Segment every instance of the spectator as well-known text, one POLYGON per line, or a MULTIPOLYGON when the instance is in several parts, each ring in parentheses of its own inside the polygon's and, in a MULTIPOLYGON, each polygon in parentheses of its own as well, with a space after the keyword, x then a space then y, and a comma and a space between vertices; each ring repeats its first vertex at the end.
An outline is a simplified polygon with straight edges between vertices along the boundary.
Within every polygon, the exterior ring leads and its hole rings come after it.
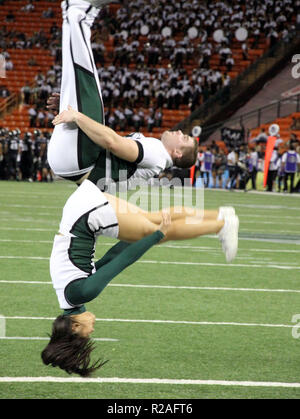
POLYGON ((235 63, 234 59, 232 55, 229 55, 226 59, 225 64, 228 72, 232 71, 232 69, 235 63))
POLYGON ((35 6, 33 5, 32 0, 29 0, 29 3, 28 3, 20 9, 22 10, 20 11, 27 12, 25 13, 33 12, 35 10, 35 6))
POLYGON ((251 152, 250 153, 248 157, 248 168, 252 185, 252 189, 255 190, 256 190, 256 180, 258 171, 259 163, 259 156, 260 146, 256 146, 255 150, 251 152))
POLYGON ((226 61, 228 57, 232 56, 232 52, 230 48, 225 44, 222 44, 222 46, 219 51, 220 60, 219 64, 220 66, 225 65, 226 61))
POLYGON ((300 130, 300 119, 299 117, 295 118, 297 117, 292 117, 292 123, 290 127, 290 129, 295 130, 300 130))
POLYGON ((262 128, 260 133, 258 135, 256 139, 256 141, 257 143, 262 142, 266 142, 268 138, 268 136, 265 131, 265 128, 262 128))
POLYGON ((38 64, 36 60, 33 56, 31 56, 27 63, 29 67, 30 66, 37 66, 38 64))
POLYGON ((39 128, 45 128, 45 122, 46 118, 45 113, 41 110, 39 110, 37 116, 37 121, 39 128))
POLYGON ((116 109, 115 114, 117 122, 117 126, 118 125, 120 130, 123 131, 126 129, 126 119, 124 111, 125 110, 121 107, 120 109, 116 109))
POLYGON ((289 149, 282 157, 282 170, 283 168, 285 174, 284 177, 284 192, 288 192, 288 180, 290 180, 290 186, 289 191, 290 193, 294 192, 294 181, 297 170, 300 171, 300 158, 299 154, 295 151, 295 146, 294 144, 290 144, 289 149))
POLYGON ((152 132, 155 125, 155 119, 153 113, 150 113, 147 117, 147 130, 148 132, 152 132))
POLYGON ((23 102, 26 104, 30 104, 31 96, 31 88, 28 80, 25 85, 25 86, 22 87, 21 90, 23 97, 23 102))
POLYGON ((36 109, 32 106, 31 106, 28 111, 29 118, 30 122, 30 127, 35 127, 36 125, 37 113, 36 109))
POLYGON ((226 157, 224 150, 220 147, 215 153, 214 159, 213 172, 213 187, 216 188, 217 186, 217 180, 218 182, 218 187, 222 189, 223 183, 223 177, 225 172, 227 160, 226 157))
POLYGON ((162 121, 163 117, 162 108, 158 108, 155 112, 155 117, 154 115, 155 122, 155 126, 157 127, 161 127, 162 125, 162 121))
POLYGON ((232 148, 230 148, 227 157, 227 161, 228 175, 228 179, 226 185, 226 189, 229 183, 229 189, 232 190, 234 186, 234 182, 237 180, 238 172, 237 167, 238 157, 238 153, 232 148))
POLYGON ((134 129, 137 132, 139 132, 141 127, 141 122, 142 122, 139 114, 138 113, 134 113, 133 117, 132 118, 134 129))
POLYGON ((200 157, 200 161, 201 165, 200 170, 200 175, 204 180, 204 187, 208 188, 209 184, 210 176, 211 175, 214 162, 215 161, 214 156, 210 149, 210 147, 207 147, 206 151, 204 151, 200 157))
POLYGON ((108 123, 109 127, 113 129, 114 130, 116 129, 117 125, 117 120, 114 114, 115 113, 110 113, 108 119, 108 123))
POLYGON ((279 156, 278 163, 277 180, 278 192, 282 192, 281 191, 282 184, 284 187, 284 179, 285 175, 284 166, 282 163, 282 155, 284 154, 280 154, 279 156))
POLYGON ((52 8, 50 6, 48 9, 42 12, 42 18, 54 18, 55 16, 55 14, 52 8))
POLYGON ((300 145, 300 141, 296 134, 291 132, 290 137, 287 144, 288 144, 288 147, 290 144, 294 144, 296 148, 300 145))
POLYGON ((10 23, 15 21, 15 16, 12 10, 8 10, 10 11, 8 12, 5 19, 7 23, 10 23))
POLYGON ((23 139, 21 139, 20 146, 20 154, 21 152, 20 161, 20 165, 21 179, 24 180, 32 181, 33 175, 33 150, 34 146, 31 137, 32 136, 30 132, 26 132, 24 135, 23 139))
POLYGON ((270 160, 267 178, 267 190, 268 192, 272 192, 274 188, 274 184, 278 171, 278 163, 279 157, 277 148, 275 147, 272 153, 271 159, 270 160))
POLYGON ((10 96, 10 92, 6 86, 7 85, 1 85, 0 88, 0 97, 5 98, 9 97, 10 96))
POLYGON ((243 60, 247 60, 249 59, 249 55, 248 46, 247 42, 244 42, 242 45, 242 54, 243 60))
POLYGON ((47 122, 46 124, 47 128, 53 128, 52 121, 53 120, 55 116, 51 111, 47 111, 46 116, 47 122))
POLYGON ((131 127, 133 123, 132 121, 133 113, 132 109, 130 109, 127 105, 124 110, 124 114, 126 119, 126 123, 128 127, 131 127))
POLYGON ((7 59, 5 62, 5 70, 9 71, 13 70, 14 66, 12 61, 11 59, 7 59))

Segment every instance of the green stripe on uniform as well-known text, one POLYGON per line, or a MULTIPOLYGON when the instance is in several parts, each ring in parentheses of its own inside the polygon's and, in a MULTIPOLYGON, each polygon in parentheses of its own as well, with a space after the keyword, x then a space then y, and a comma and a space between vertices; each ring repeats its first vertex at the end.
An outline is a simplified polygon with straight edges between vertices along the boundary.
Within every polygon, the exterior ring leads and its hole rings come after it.
MULTIPOLYGON (((76 89, 78 106, 78 110, 92 119, 100 123, 104 123, 104 115, 103 104, 99 93, 97 84, 93 73, 91 73, 80 66, 74 63, 75 76, 76 82, 76 89)), ((79 168, 82 169, 86 168, 94 164, 98 158, 101 152, 105 154, 105 152, 101 147, 93 142, 84 132, 79 129, 78 132, 78 158, 79 168)))

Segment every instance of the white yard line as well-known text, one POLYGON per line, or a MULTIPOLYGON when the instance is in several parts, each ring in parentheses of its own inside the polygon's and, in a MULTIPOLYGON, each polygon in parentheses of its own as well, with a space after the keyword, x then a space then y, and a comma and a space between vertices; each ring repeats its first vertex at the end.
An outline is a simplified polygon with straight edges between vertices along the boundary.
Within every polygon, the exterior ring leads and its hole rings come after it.
MULTIPOLYGON (((133 288, 168 289, 188 290, 221 291, 226 291, 249 292, 266 292, 289 293, 300 293, 300 290, 290 289, 276 289, 252 288, 225 287, 199 286, 181 286, 163 285, 129 284, 124 284, 112 283, 107 285, 110 287, 133 288)), ((52 281, 28 281, 22 280, 18 281, 8 280, 0 280, 0 284, 2 283, 20 285, 20 284, 43 285, 52 285, 52 281)))
MULTIPOLYGON (((300 266, 283 265, 271 264, 237 264, 219 263, 197 262, 172 261, 144 260, 139 260, 135 263, 146 264, 153 264, 172 265, 195 266, 207 266, 237 268, 267 268, 287 270, 300 270, 300 266)), ((0 259, 11 259, 18 260, 16 259, 27 260, 49 260, 49 257, 33 256, 12 256, 10 255, 6 256, 0 255, 0 259)))
POLYGON ((57 206, 45 205, 37 205, 19 204, 11 204, 1 203, 1 207, 21 208, 33 208, 48 209, 50 208, 55 209, 62 210, 62 207, 57 206))
POLYGON ((0 230, 3 231, 16 231, 20 232, 20 230, 23 231, 27 231, 31 232, 36 231, 42 231, 54 233, 58 230, 53 228, 52 229, 42 228, 27 228, 21 227, 23 228, 17 227, 0 227, 0 230))
MULTIPOLYGON (((196 321, 174 320, 167 320, 145 319, 121 319, 101 318, 97 318, 96 321, 103 322, 131 323, 137 323, 164 324, 188 325, 197 326, 228 326, 251 327, 257 327, 280 328, 290 328, 295 327, 295 325, 281 324, 257 323, 250 323, 228 322, 218 322, 196 321)), ((56 319, 52 317, 40 317, 18 316, 1 316, 8 320, 52 320, 56 319)))
MULTIPOLYGON (((10 336, 3 336, 5 337, 0 337, 0 340, 23 340, 42 341, 49 341, 49 338, 45 337, 26 337, 14 336, 16 337, 10 336)), ((115 342, 119 341, 118 339, 106 338, 94 338, 91 340, 98 341, 106 341, 111 342, 109 341, 115 342)))
POLYGON ((228 386, 257 387, 272 387, 295 388, 300 388, 300 383, 294 382, 285 382, 251 381, 214 380, 188 379, 151 378, 127 378, 111 377, 91 378, 69 377, 55 377, 46 376, 42 377, 0 377, 0 382, 5 383, 79 383, 88 384, 86 383, 103 384, 107 383, 114 384, 153 384, 162 385, 197 385, 228 386))
MULTIPOLYGON (((164 244, 159 246, 154 249, 160 249, 169 248, 181 250, 181 249, 194 250, 198 250, 202 252, 207 251, 218 251, 217 247, 202 246, 184 245, 164 244)), ((239 252, 255 252, 278 253, 300 253, 300 250, 290 249, 291 250, 286 249, 254 248, 239 248, 239 252)), ((53 240, 40 240, 6 239, 0 239, 0 243, 2 242, 7 243, 5 242, 18 243, 29 243, 40 244, 38 243, 47 244, 53 244, 53 240)), ((101 242, 100 246, 112 246, 117 242, 101 242)), ((223 251, 219 250, 220 254, 223 251)), ((217 236, 213 237, 217 239, 217 236)))

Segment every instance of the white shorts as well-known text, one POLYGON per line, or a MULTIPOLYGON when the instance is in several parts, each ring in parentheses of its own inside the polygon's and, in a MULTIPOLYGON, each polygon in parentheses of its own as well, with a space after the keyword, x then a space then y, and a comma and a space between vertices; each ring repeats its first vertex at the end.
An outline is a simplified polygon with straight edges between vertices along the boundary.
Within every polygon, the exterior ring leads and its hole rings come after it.
POLYGON ((53 285, 59 301, 60 308, 65 309, 72 308, 65 298, 65 289, 69 283, 77 279, 85 278, 95 272, 95 266, 93 260, 97 237, 101 235, 114 238, 118 237, 119 229, 117 217, 114 210, 103 193, 89 180, 85 180, 71 196, 67 201, 63 210, 63 214, 59 229, 60 234, 55 236, 50 261, 50 273, 53 285))

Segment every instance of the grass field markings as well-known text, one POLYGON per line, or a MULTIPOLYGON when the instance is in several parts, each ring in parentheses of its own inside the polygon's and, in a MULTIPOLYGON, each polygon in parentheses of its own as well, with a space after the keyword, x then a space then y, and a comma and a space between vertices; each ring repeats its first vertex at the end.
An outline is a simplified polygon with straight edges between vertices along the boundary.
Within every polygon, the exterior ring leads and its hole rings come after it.
MULTIPOLYGON (((109 318, 96 318, 96 321, 101 322, 131 323, 137 323, 146 324, 144 323, 153 324, 173 324, 180 325, 203 326, 229 326, 252 327, 280 328, 292 328, 296 325, 278 324, 263 323, 233 322, 223 322, 201 321, 173 320, 149 319, 131 319, 109 318)), ((50 320, 52 321, 56 319, 53 317, 45 317, 23 316, 2 316, 7 320, 50 320)))
MULTIPOLYGON (((111 283, 107 285, 110 287, 134 288, 157 289, 194 290, 215 291, 227 291, 250 292, 266 292, 289 293, 300 293, 300 290, 289 289, 251 288, 225 287, 199 286, 184 286, 162 285, 140 284, 129 284, 115 283, 111 283)), ((0 280, 0 285, 1 283, 10 284, 15 284, 47 285, 52 285, 52 281, 42 281, 10 280, 0 280)))
MULTIPOLYGON (((21 340, 42 341, 49 341, 49 337, 29 337, 11 336, 6 336, 4 337, 0 337, 0 340, 21 340)), ((115 342, 119 341, 119 339, 107 338, 93 338, 92 340, 96 341, 100 341, 115 342)))
MULTIPOLYGON (((221 254, 222 250, 215 247, 207 246, 178 245, 167 244, 163 244, 155 248, 156 249, 171 248, 179 250, 185 249, 190 250, 199 250, 200 252, 211 251, 215 251, 221 254)), ((290 249, 291 250, 285 249, 277 249, 255 248, 239 248, 239 252, 253 252, 276 253, 300 253, 300 250, 290 249)), ((26 243, 36 243, 49 244, 53 244, 53 240, 43 240, 9 239, 0 239, 0 242, 26 243)), ((116 242, 102 242, 98 244, 101 246, 113 246, 116 242)))
MULTIPOLYGON (((45 222, 45 215, 49 215, 54 218, 59 218, 61 213, 56 214, 44 213, 34 213, 34 216, 39 215, 43 216, 40 218, 32 217, 28 217, 29 214, 26 214, 22 213, 22 215, 27 215, 24 218, 16 217, 16 214, 5 212, 5 217, 1 216, 1 222, 2 220, 6 221, 29 222, 33 221, 38 222, 38 221, 45 222)), ((240 223, 243 224, 252 224, 273 225, 278 225, 279 220, 279 216, 277 220, 277 221, 252 220, 244 220, 240 223)), ((300 226, 300 223, 294 222, 284 222, 284 225, 287 225, 300 226)), ((58 221, 54 220, 51 220, 47 219, 46 221, 55 223, 58 221)), ((282 223, 282 219, 280 219, 280 223, 282 223)), ((0 212, 0 213, 4 214, 4 212, 0 212)), ((30 213, 32 216, 32 211, 30 213)), ((240 214, 239 217, 241 218, 240 214)))
POLYGON ((21 284, 28 284, 45 285, 52 285, 52 282, 50 281, 35 281, 19 280, 21 281, 15 280, 0 280, 0 283, 4 283, 21 284))
MULTIPOLYGON (((254 235, 259 233, 260 237, 251 237, 252 231, 244 230, 240 230, 239 239, 241 241, 246 241, 265 242, 270 243, 283 244, 300 245, 300 235, 294 236, 294 234, 285 235, 283 236, 279 236, 276 234, 260 231, 255 231, 254 235), (263 236, 264 233, 267 236, 263 236)), ((208 239, 219 240, 217 235, 211 235, 203 236, 204 239, 208 239)), ((275 233, 279 232, 277 229, 275 233)), ((283 232, 286 233, 285 229, 283 232)))
POLYGON ((43 219, 31 218, 25 217, 27 218, 16 218, 12 217, 8 218, 4 217, 0 217, 0 222, 7 222, 7 221, 15 223, 15 222, 28 223, 36 223, 52 225, 58 226, 58 222, 53 220, 43 219))
MULTIPOLYGON (((264 191, 249 191, 248 193, 252 199, 255 198, 260 199, 260 197, 268 196, 269 198, 273 198, 277 199, 279 197, 283 199, 287 198, 298 199, 300 198, 300 194, 289 194, 275 193, 277 192, 272 193, 264 191)), ((213 196, 213 192, 223 192, 224 195, 230 195, 231 200, 235 198, 240 199, 239 193, 245 196, 244 190, 234 190, 234 192, 223 189, 219 189, 212 188, 214 189, 205 189, 204 193, 208 193, 213 196)), ((182 188, 175 188, 171 190, 167 187, 163 187, 159 189, 157 187, 157 191, 161 195, 165 196, 169 196, 170 194, 175 197, 182 197, 182 188)), ((184 192, 187 196, 189 191, 191 195, 195 194, 195 188, 185 187, 184 192)), ((146 190, 141 190, 138 192, 142 195, 149 195, 148 189, 144 189, 146 190)), ((210 198, 211 200, 211 195, 210 198)), ((217 199, 220 197, 216 198, 217 199)))
POLYGON ((259 238, 243 237, 239 237, 239 240, 248 241, 260 242, 267 243, 284 244, 284 245, 288 244, 296 246, 300 246, 300 240, 288 239, 279 239, 263 238, 259 238))
POLYGON ((152 264, 160 264, 179 265, 202 266, 228 267, 240 268, 242 267, 247 268, 251 267, 252 268, 266 268, 292 270, 300 270, 300 266, 281 265, 273 264, 261 264, 263 265, 255 264, 238 264, 234 263, 230 264, 226 263, 219 263, 197 262, 190 262, 168 261, 164 261, 144 260, 140 260, 135 263, 152 264))
MULTIPOLYGON (((154 248, 157 249, 171 248, 179 250, 185 249, 190 250, 199 250, 200 252, 211 251, 215 251, 221 254, 222 250, 215 247, 207 246, 180 245, 166 244, 158 246, 154 248)), ((300 250, 290 249, 277 249, 255 248, 239 248, 239 252, 253 252, 276 253, 300 253, 300 250)), ((10 239, 0 239, 0 242, 26 243, 36 243, 49 244, 53 244, 53 240, 44 240, 10 239)), ((112 246, 117 242, 99 242, 99 246, 112 246)), ((217 235, 215 238, 217 239, 217 235)))
MULTIPOLYGON (((247 224, 256 224, 273 225, 278 225, 278 223, 279 221, 270 221, 252 220, 248 220, 246 221, 242 221, 241 223, 242 225, 247 224)), ((289 225, 300 226, 300 223, 290 222, 284 222, 284 225, 289 225)), ((282 224, 282 220, 280 220, 280 224, 281 222, 282 224)), ((276 230, 277 232, 277 229, 276 230)))
MULTIPOLYGON (((300 217, 298 216, 288 216, 277 214, 279 215, 271 215, 267 214, 267 218, 276 218, 276 219, 281 221, 284 219, 300 220, 300 217)), ((238 213, 237 215, 241 218, 245 217, 250 218, 261 218, 264 216, 261 214, 248 214, 238 213)))
POLYGON ((19 204, 11 204, 1 203, 1 207, 21 208, 33 208, 48 209, 52 208, 53 209, 58 209, 62 210, 62 206, 41 205, 37 205, 19 204))
POLYGON ((229 203, 225 205, 227 205, 236 206, 234 207, 239 207, 252 208, 256 210, 256 209, 271 210, 295 210, 299 211, 299 207, 292 207, 285 205, 271 205, 249 204, 233 203, 229 203))
MULTIPOLYGON (((249 252, 249 251, 253 252, 257 252, 284 253, 300 253, 300 250, 290 249, 292 250, 284 249, 276 249, 256 248, 239 248, 239 252, 242 251, 249 252)), ((161 248, 168 247, 166 248, 185 249, 197 249, 203 251, 217 250, 216 247, 206 246, 181 245, 169 244, 165 244, 158 246, 161 248)), ((213 237, 217 239, 217 236, 213 237)))
MULTIPOLYGON (((275 217, 280 217, 280 214, 276 214, 276 211, 284 209, 286 211, 293 211, 299 208, 293 206, 289 207, 288 205, 271 205, 267 206, 263 204, 262 205, 256 204, 245 204, 233 202, 223 203, 224 206, 230 206, 239 207, 238 211, 239 215, 243 215, 252 217, 263 217, 266 213, 266 209, 268 213, 275 210, 272 216, 275 217), (249 209, 255 209, 256 213, 254 215, 251 211, 249 214, 249 209), (262 214, 259 213, 260 210, 262 214)), ((68 196, 64 197, 58 197, 61 201, 61 206, 48 204, 49 205, 44 205, 38 202, 32 202, 30 197, 27 199, 31 200, 27 203, 24 203, 24 197, 15 196, 12 202, 1 202, 1 208, 6 207, 18 208, 27 209, 35 208, 56 209, 61 209, 64 203, 68 196), (21 204, 16 202, 17 198, 21 200, 21 204)), ((207 209, 218 208, 220 204, 218 200, 215 205, 211 201, 209 207, 204 207, 207 209)), ((287 217, 291 217, 295 214, 290 214, 286 215, 282 214, 283 218, 287 217)), ((44 197, 49 197, 46 193, 44 197)))
MULTIPOLYGON (((39 215, 43 216, 47 215, 48 216, 52 216, 56 215, 56 214, 53 210, 53 212, 46 212, 42 211, 44 212, 34 212, 34 215, 39 215)), ((7 215, 9 215, 10 217, 11 214, 15 215, 15 214, 8 210, 1 210, 0 208, 0 214, 7 215)), ((22 210, 22 214, 26 214, 27 216, 28 212, 30 214, 32 214, 32 208, 25 208, 23 209, 22 210), (25 212, 27 211, 27 213, 25 212)), ((58 214, 62 212, 62 209, 61 211, 57 211, 57 214, 58 214)))
POLYGON ((39 228, 33 228, 15 227, 4 227, 0 226, 0 231, 21 231, 19 230, 26 231, 42 231, 56 233, 57 229, 53 229, 39 228))
POLYGON ((45 260, 49 261, 51 259, 48 257, 32 256, 0 256, 0 259, 15 259, 38 260, 45 260))
POLYGON ((96 384, 146 384, 169 385, 184 385, 213 386, 257 387, 270 387, 293 388, 300 388, 300 383, 294 382, 275 382, 253 381, 243 381, 221 380, 182 379, 158 378, 132 378, 106 377, 92 378, 70 377, 63 377, 44 376, 40 377, 0 377, 0 383, 60 383, 89 384, 87 383, 96 384))
POLYGON ((1 242, 7 243, 5 242, 12 243, 20 243, 39 244, 53 244, 53 240, 30 240, 16 239, 18 240, 10 239, 0 239, 0 243, 1 242))
MULTIPOLYGON (((241 228, 239 229, 239 233, 245 234, 254 233, 258 233, 260 234, 269 232, 265 231, 261 228, 255 228, 251 227, 251 231, 249 231, 249 228, 241 228)), ((276 233, 285 233, 287 238, 289 234, 290 235, 292 235, 296 233, 300 233, 300 229, 298 229, 295 231, 296 230, 291 228, 289 229, 280 230, 276 229, 276 233)), ((272 239, 271 240, 276 240, 276 238, 272 239)), ((270 240, 271 239, 269 237, 268 240, 270 240)), ((272 232, 274 231, 272 228, 272 232)), ((259 240, 258 239, 258 238, 255 239, 259 240)))
MULTIPOLYGON (((49 191, 39 191, 35 190, 35 191, 30 190, 30 188, 22 191, 23 190, 18 190, 13 192, 9 191, 10 190, 5 191, 5 195, 14 197, 18 197, 19 195, 23 195, 33 197, 39 198, 39 197, 44 195, 47 196, 51 195, 52 196, 61 197, 61 195, 65 193, 69 195, 69 191, 66 191, 62 189, 60 191, 57 187, 57 183, 53 192, 48 190, 49 191)), ((70 186, 75 190, 76 188, 75 184, 71 184, 70 186)), ((62 187, 68 187, 69 189, 69 185, 65 185, 62 187)), ((13 185, 16 182, 12 182, 13 185)))
MULTIPOLYGON (((206 266, 222 267, 237 268, 250 268, 248 267, 255 268, 267 268, 287 270, 300 270, 300 266, 283 265, 275 264, 239 264, 231 263, 233 264, 225 263, 220 263, 198 262, 193 262, 173 261, 143 260, 139 260, 135 263, 146 264, 154 264, 173 265, 206 266)), ((39 260, 45 260, 49 261, 50 257, 32 256, 10 256, 12 255, 6 256, 0 255, 0 259, 8 259, 39 260)))

